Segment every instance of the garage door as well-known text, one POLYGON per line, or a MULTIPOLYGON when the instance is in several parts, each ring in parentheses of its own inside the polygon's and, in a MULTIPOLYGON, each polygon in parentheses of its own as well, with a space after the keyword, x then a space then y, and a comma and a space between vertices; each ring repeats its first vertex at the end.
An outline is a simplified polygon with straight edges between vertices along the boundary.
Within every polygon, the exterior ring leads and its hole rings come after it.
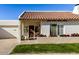
POLYGON ((0 39, 4 39, 13 38, 17 38, 18 34, 18 27, 0 27, 0 39))

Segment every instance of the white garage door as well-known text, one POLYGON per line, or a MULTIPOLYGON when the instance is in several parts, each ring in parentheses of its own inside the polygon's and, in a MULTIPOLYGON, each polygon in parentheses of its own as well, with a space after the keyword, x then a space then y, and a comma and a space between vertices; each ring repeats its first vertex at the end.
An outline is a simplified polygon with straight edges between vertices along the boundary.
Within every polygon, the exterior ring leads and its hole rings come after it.
POLYGON ((18 27, 0 27, 0 39, 2 39, 2 38, 4 39, 7 38, 5 39, 10 38, 17 38, 18 34, 18 27))

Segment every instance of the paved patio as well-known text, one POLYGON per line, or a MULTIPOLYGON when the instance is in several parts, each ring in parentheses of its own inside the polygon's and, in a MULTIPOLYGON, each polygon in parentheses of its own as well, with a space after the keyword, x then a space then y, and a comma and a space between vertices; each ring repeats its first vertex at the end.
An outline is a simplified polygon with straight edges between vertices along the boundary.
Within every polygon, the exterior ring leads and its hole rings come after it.
POLYGON ((0 39, 0 55, 8 55, 16 45, 18 43, 17 39, 0 39))
POLYGON ((62 43, 60 44, 67 43, 79 43, 79 37, 37 37, 37 39, 35 40, 25 40, 20 43, 23 44, 59 44, 62 43))

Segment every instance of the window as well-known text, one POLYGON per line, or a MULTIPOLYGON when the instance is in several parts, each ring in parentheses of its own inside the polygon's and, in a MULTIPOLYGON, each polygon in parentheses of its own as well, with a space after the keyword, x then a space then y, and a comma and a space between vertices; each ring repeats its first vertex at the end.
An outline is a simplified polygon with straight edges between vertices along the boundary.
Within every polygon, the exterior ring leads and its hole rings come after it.
POLYGON ((56 36, 57 34, 57 25, 55 24, 51 24, 50 27, 50 36, 56 36))
POLYGON ((62 35, 63 33, 63 25, 58 25, 58 35, 62 35))
POLYGON ((28 32, 29 27, 27 26, 25 26, 24 29, 24 33, 28 32))

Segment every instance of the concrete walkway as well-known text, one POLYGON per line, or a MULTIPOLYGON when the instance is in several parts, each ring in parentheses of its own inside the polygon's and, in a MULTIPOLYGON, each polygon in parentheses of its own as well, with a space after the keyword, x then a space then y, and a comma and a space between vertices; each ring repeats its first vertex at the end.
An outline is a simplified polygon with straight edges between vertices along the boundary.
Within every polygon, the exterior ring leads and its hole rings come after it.
POLYGON ((11 52, 18 42, 17 43, 17 39, 0 39, 0 55, 7 55, 11 52))

